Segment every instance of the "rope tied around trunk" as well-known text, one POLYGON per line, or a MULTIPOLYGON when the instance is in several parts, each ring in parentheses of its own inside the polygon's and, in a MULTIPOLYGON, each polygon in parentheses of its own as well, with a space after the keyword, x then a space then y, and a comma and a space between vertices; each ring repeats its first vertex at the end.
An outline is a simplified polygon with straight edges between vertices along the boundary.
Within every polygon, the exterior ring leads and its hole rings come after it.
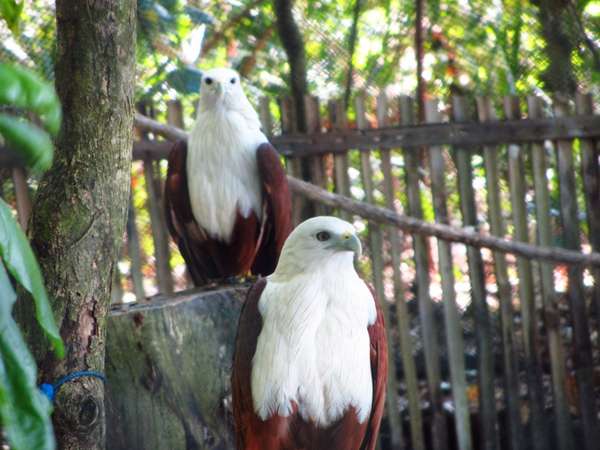
POLYGON ((106 382, 106 378, 104 374, 94 371, 87 370, 85 371, 76 371, 66 375, 60 378, 59 380, 52 384, 46 383, 41 384, 39 387, 43 394, 52 402, 54 401, 56 395, 60 389, 64 384, 72 381, 79 378, 86 377, 91 377, 100 379, 104 383, 106 382))

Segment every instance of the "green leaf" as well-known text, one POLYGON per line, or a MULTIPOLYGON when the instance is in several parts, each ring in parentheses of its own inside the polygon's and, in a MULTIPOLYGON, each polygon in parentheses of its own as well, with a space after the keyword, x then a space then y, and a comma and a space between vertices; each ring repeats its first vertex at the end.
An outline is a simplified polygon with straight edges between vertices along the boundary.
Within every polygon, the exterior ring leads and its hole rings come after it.
POLYGON ((48 337, 58 357, 64 357, 64 346, 59 334, 44 286, 41 272, 25 234, 15 221, 7 204, 0 199, 0 255, 10 274, 26 289, 32 294, 36 309, 36 319, 48 337))
POLYGON ((18 28, 19 18, 23 10, 24 5, 24 1, 18 2, 15 0, 0 0, 0 17, 5 19, 7 23, 10 30, 14 33, 18 33, 18 28))
POLYGON ((46 82, 36 75, 28 70, 18 66, 0 63, 0 104, 10 105, 29 110, 37 114, 44 125, 54 136, 58 133, 60 126, 62 114, 59 100, 52 84, 46 82))
POLYGON ((53 145, 49 135, 36 126, 12 116, 0 114, 0 135, 3 136, 11 148, 19 153, 24 159, 27 165, 37 172, 45 171, 51 166, 53 157, 53 145))
POLYGON ((11 312, 16 296, 4 266, 0 260, 0 319, 0 420, 9 442, 13 450, 55 450, 55 445, 50 416, 52 408, 47 398, 41 393, 36 384, 37 375, 35 361, 29 352, 21 334, 12 317, 11 312))
POLYGON ((171 87, 172 87, 182 94, 187 94, 198 93, 200 89, 202 75, 201 71, 192 67, 181 68, 176 69, 168 73, 167 77, 167 81, 171 87))

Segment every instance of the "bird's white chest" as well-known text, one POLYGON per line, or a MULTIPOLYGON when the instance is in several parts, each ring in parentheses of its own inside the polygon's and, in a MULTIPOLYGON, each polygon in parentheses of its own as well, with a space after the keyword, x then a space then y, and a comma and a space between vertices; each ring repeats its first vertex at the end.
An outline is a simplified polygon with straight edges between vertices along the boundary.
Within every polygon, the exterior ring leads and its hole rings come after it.
POLYGON ((324 426, 331 424, 341 417, 350 407, 354 407, 361 423, 367 419, 371 410, 373 393, 370 359, 370 342, 367 327, 375 321, 376 315, 373 297, 363 281, 355 275, 349 278, 316 280, 305 275, 298 275, 298 280, 286 283, 267 283, 258 305, 263 319, 263 327, 259 336, 252 366, 252 393, 255 411, 263 420, 275 414, 286 416, 292 413, 295 404, 303 418, 324 426))
POLYGON ((195 219, 211 236, 229 242, 238 212, 244 217, 248 217, 252 211, 261 219, 261 188, 256 159, 256 148, 267 140, 263 133, 256 127, 249 127, 240 115, 233 112, 227 115, 205 114, 199 118, 190 135, 186 165, 191 208, 195 219))

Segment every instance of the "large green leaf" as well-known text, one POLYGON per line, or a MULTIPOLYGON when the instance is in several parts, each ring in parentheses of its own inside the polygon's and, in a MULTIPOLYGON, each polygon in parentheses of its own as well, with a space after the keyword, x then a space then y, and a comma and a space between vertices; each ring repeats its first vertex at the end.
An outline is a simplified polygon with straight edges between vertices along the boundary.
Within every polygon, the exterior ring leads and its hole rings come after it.
POLYGON ((4 18, 13 33, 18 33, 18 26, 19 18, 23 10, 24 4, 24 0, 18 2, 15 0, 0 0, 0 18, 4 18))
POLYGON ((46 128, 54 135, 58 133, 62 116, 60 103, 53 86, 43 80, 35 74, 19 66, 0 63, 0 105, 4 104, 21 108, 34 112, 40 119, 46 128))
POLYGON ((0 136, 3 136, 11 148, 19 153, 29 167, 36 172, 41 172, 46 170, 51 166, 53 157, 53 144, 48 134, 36 126, 16 117, 3 114, 0 114, 0 136))
POLYGON ((51 411, 51 405, 47 398, 41 393, 36 384, 36 365, 11 314, 12 309, 16 296, 2 262, 0 262, 0 421, 3 425, 9 442, 13 450, 53 450, 55 445, 50 417, 51 411))
POLYGON ((180 93, 187 94, 198 93, 200 89, 202 76, 202 71, 193 67, 182 67, 174 70, 168 73, 167 78, 168 84, 180 93))
POLYGON ((36 319, 50 340, 58 357, 64 357, 64 346, 59 334, 44 286, 41 272, 27 239, 24 233, 15 221, 7 204, 0 199, 0 257, 13 277, 26 289, 31 293, 36 307, 36 319))

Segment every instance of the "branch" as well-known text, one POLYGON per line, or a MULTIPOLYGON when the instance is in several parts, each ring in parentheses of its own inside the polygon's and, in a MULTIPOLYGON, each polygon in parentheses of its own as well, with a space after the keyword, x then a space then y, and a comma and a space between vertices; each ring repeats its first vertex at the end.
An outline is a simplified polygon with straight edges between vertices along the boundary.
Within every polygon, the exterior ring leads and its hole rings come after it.
POLYGON ((340 208, 348 212, 356 214, 370 221, 381 224, 394 226, 412 234, 436 237, 446 241, 457 242, 480 248, 487 248, 528 258, 544 260, 548 262, 600 267, 600 253, 585 253, 553 247, 541 247, 525 243, 479 233, 469 228, 460 228, 438 223, 431 223, 408 216, 398 214, 391 210, 354 200, 325 190, 304 181, 288 176, 288 182, 292 191, 309 199, 328 206, 340 208))

